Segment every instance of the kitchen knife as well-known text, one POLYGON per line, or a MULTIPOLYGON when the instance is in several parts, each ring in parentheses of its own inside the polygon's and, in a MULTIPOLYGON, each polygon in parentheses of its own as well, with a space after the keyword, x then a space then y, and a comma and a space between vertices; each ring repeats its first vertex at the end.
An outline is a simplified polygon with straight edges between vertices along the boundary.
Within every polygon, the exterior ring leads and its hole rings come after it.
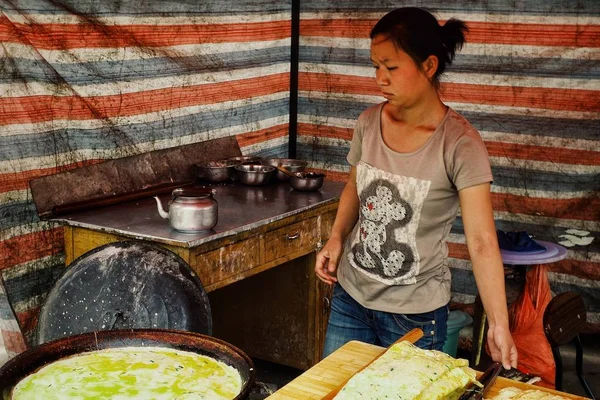
POLYGON ((465 392, 458 400, 482 400, 489 389, 494 383, 502 368, 502 364, 498 362, 494 362, 478 379, 478 380, 482 387, 474 385, 465 392))

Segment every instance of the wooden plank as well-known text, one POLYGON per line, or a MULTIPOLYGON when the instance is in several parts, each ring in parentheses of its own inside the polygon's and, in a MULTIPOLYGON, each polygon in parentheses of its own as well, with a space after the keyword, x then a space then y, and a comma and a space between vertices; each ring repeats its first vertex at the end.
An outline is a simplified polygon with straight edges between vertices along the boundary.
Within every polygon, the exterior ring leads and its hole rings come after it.
POLYGON ((194 164, 242 155, 235 137, 225 137, 202 142, 155 151, 103 162, 64 172, 33 179, 29 182, 33 200, 36 206, 38 214, 42 217, 50 216, 54 207, 130 193, 156 186, 195 180, 194 164))
MULTIPOLYGON (((65 227, 65 237, 69 236, 69 242, 65 241, 65 246, 66 256, 65 265, 68 265, 77 258, 91 250, 106 244, 121 241, 127 241, 133 239, 104 232, 84 228, 74 227, 65 227)), ((186 262, 190 263, 190 250, 187 248, 173 246, 162 244, 155 244, 161 246, 173 252, 182 258, 186 262)))
POLYGON ((533 390, 531 389, 539 390, 550 393, 567 398, 572 399, 576 399, 583 400, 587 398, 579 396, 546 388, 539 386, 532 385, 517 381, 501 377, 498 377, 494 386, 490 390, 486 396, 486 398, 490 398, 498 394, 501 389, 510 387, 517 388, 523 390, 533 390))
MULTIPOLYGON (((351 341, 339 349, 270 396, 268 400, 322 400, 332 391, 338 388, 340 384, 346 381, 352 376, 371 362, 383 352, 384 348, 356 341, 351 341)), ((511 380, 499 377, 494 385, 487 394, 487 399, 497 395, 500 389, 507 387, 515 387, 523 390, 534 389, 556 394, 566 398, 583 400, 583 397, 511 380)))
POLYGON ((129 239, 121 239, 119 236, 101 232, 80 228, 74 228, 74 232, 72 240, 73 246, 73 261, 89 251, 106 244, 129 239))
POLYGON ((295 379, 277 391, 267 399, 272 400, 321 400, 330 392, 336 389, 340 384, 348 379, 352 376, 359 370, 385 350, 384 348, 352 340, 295 379))
POLYGON ((65 265, 68 265, 75 259, 74 254, 74 247, 73 236, 74 236, 73 232, 75 228, 69 226, 65 226, 63 230, 64 230, 64 241, 65 261, 65 265))

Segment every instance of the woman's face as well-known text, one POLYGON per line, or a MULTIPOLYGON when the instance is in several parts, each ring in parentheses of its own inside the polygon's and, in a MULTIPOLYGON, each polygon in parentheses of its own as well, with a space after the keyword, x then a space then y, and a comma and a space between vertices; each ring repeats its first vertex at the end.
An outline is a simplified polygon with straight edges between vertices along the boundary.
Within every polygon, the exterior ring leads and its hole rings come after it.
POLYGON ((423 70, 419 69, 414 60, 405 52, 401 49, 396 47, 392 40, 383 35, 376 35, 371 42, 371 60, 376 71, 376 81, 384 97, 393 105, 408 107, 418 102, 426 92, 434 88, 423 70))

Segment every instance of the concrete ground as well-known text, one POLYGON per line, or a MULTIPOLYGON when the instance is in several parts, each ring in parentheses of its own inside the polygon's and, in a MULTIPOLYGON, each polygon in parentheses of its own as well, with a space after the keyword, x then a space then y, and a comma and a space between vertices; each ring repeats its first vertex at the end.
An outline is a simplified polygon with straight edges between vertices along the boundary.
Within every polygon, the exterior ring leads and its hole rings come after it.
POLYGON ((253 359, 257 375, 258 388, 255 389, 251 394, 249 400, 259 400, 263 399, 295 378, 300 375, 303 371, 298 369, 258 359, 253 359))

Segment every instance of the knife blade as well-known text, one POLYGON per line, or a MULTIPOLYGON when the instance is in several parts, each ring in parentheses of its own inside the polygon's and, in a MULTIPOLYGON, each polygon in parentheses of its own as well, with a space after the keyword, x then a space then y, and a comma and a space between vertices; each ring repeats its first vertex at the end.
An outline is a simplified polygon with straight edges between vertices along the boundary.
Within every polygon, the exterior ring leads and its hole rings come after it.
POLYGON ((494 383, 502 368, 502 364, 498 362, 494 362, 478 379, 478 381, 483 387, 479 387, 474 385, 463 394, 458 400, 482 400, 489 389, 494 383))

